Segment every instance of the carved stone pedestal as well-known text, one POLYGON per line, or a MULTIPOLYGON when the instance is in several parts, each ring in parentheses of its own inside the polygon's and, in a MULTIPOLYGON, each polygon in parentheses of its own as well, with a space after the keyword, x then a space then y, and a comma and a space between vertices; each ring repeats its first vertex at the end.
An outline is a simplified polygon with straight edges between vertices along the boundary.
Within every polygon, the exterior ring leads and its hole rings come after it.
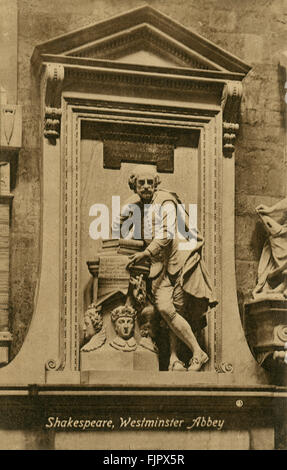
POLYGON ((106 345, 98 351, 88 353, 84 352, 81 352, 81 371, 89 370, 108 371, 120 371, 118 370, 127 371, 158 371, 158 358, 156 353, 143 348, 139 345, 135 351, 126 352, 114 350, 110 345, 106 345))
MULTIPOLYGON (((93 276, 93 303, 85 314, 85 317, 89 316, 89 312, 93 311, 90 317, 96 328, 95 334, 82 347, 80 357, 80 371, 121 371, 125 372, 138 371, 159 371, 159 366, 157 350, 149 334, 149 317, 143 309, 148 303, 146 296, 146 280, 149 270, 147 266, 142 265, 127 269, 128 255, 136 252, 142 248, 142 242, 131 240, 105 240, 98 257, 93 261, 88 262, 89 271, 93 276), (133 293, 134 287, 142 295, 143 303, 137 301, 133 293)), ((89 328, 89 317, 86 323, 89 328)))

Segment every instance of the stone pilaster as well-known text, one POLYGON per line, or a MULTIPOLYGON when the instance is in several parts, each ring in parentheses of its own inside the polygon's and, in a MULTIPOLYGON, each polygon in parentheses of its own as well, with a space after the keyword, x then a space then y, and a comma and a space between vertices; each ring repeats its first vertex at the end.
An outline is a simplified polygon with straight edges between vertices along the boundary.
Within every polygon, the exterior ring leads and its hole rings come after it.
POLYGON ((10 245, 10 210, 13 197, 10 192, 11 188, 11 172, 16 166, 11 164, 14 162, 18 151, 21 145, 21 134, 22 130, 21 121, 21 106, 7 104, 7 96, 5 90, 1 86, 0 103, 0 364, 6 364, 9 360, 9 347, 12 337, 9 327, 9 280, 10 276, 9 269, 10 245))

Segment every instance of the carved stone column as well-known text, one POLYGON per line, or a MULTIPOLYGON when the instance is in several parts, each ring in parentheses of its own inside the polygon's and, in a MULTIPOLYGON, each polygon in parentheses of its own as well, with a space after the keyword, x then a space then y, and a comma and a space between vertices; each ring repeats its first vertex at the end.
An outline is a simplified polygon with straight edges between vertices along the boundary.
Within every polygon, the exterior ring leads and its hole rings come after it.
POLYGON ((14 166, 16 154, 21 145, 21 133, 22 129, 21 122, 21 107, 16 105, 8 105, 5 89, 1 88, 0 99, 0 364, 8 363, 9 359, 9 347, 12 337, 9 327, 9 266, 10 244, 10 210, 13 197, 10 192, 11 186, 11 170, 14 166))

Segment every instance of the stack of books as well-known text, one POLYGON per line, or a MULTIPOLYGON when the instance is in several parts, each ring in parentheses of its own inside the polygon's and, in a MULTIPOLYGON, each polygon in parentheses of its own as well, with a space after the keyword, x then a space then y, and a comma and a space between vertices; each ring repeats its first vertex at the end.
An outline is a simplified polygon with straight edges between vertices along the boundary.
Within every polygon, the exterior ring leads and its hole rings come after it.
POLYGON ((144 247, 144 242, 141 240, 119 239, 108 239, 102 241, 102 251, 106 253, 111 252, 126 255, 131 255, 135 253, 136 252, 143 251, 144 247))

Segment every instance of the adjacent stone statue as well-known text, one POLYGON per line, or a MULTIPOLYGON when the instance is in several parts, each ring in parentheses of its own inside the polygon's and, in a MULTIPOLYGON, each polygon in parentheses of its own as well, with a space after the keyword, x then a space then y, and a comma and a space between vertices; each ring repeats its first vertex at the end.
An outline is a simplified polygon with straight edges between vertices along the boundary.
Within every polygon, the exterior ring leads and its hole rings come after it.
POLYGON ((114 233, 123 233, 128 226, 130 233, 125 232, 123 236, 144 239, 145 249, 131 256, 127 267, 130 269, 139 263, 148 262, 150 266, 149 280, 153 302, 157 310, 168 326, 171 333, 169 370, 186 370, 184 363, 179 360, 176 349, 176 338, 182 341, 192 353, 192 357, 186 368, 190 371, 199 371, 209 358, 200 346, 189 323, 184 317, 184 312, 186 304, 186 295, 206 301, 206 308, 216 305, 213 295, 210 279, 202 259, 201 252, 203 244, 203 239, 199 231, 195 227, 190 231, 188 224, 184 221, 183 231, 188 240, 195 239, 194 248, 187 250, 179 250, 180 240, 175 229, 183 224, 179 224, 177 208, 180 201, 176 194, 169 191, 157 189, 160 181, 155 169, 149 165, 139 165, 135 174, 131 175, 129 182, 129 186, 135 193, 125 204, 119 220, 115 220, 113 226, 114 233), (140 210, 141 223, 136 226, 134 222, 134 209, 136 205, 140 210), (157 232, 159 222, 162 233, 161 237, 154 236, 157 232), (158 215, 162 215, 160 223, 157 219, 158 215), (176 214, 172 222, 173 214, 176 214))
POLYGON ((253 299, 245 304, 244 315, 244 321, 246 336, 250 347, 258 363, 272 375, 272 382, 281 385, 286 384, 287 344, 287 229, 287 198, 270 207, 261 204, 255 209, 265 227, 267 236, 259 262, 257 284, 253 292, 253 299))
POLYGON ((106 340, 106 336, 105 331, 103 327, 103 322, 102 317, 100 313, 101 309, 94 304, 91 304, 85 313, 84 318, 84 324, 83 328, 84 338, 84 344, 81 349, 82 352, 89 352, 98 349, 103 346, 106 340))
POLYGON ((265 227, 268 237, 264 245, 261 256, 258 269, 258 281, 253 293, 254 298, 261 296, 266 296, 274 298, 287 298, 287 197, 270 208, 261 204, 255 209, 265 227))

